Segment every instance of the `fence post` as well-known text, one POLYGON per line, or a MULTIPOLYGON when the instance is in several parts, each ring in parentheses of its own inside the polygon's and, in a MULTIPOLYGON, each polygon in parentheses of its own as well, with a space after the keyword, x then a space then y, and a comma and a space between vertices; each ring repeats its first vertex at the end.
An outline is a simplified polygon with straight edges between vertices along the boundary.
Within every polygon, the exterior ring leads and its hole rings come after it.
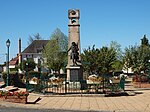
POLYGON ((67 82, 65 77, 65 95, 67 92, 67 82))

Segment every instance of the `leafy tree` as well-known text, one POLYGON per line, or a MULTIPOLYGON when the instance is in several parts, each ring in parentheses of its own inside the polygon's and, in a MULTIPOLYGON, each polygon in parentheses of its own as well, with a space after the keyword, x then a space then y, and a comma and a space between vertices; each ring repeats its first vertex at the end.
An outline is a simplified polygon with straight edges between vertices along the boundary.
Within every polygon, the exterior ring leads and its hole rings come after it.
POLYGON ((67 54, 66 52, 68 48, 68 45, 67 36, 64 35, 66 34, 64 34, 57 28, 51 36, 51 38, 45 47, 43 52, 43 56, 46 60, 45 64, 48 68, 54 70, 52 71, 57 71, 59 72, 62 67, 63 69, 66 65, 67 58, 67 54))
POLYGON ((30 44, 35 40, 41 40, 42 38, 39 33, 36 34, 32 36, 30 34, 29 36, 28 40, 29 38, 28 44, 30 44))
POLYGON ((122 71, 123 65, 123 60, 116 60, 112 66, 113 67, 115 71, 122 71))
POLYGON ((19 68, 22 70, 27 71, 31 71, 35 69, 36 65, 36 63, 31 59, 26 59, 28 60, 24 60, 20 63, 19 68))
POLYGON ((95 49, 95 46, 93 46, 91 50, 90 46, 89 48, 84 50, 81 56, 84 63, 85 60, 85 62, 89 62, 91 64, 88 64, 84 65, 85 71, 86 71, 90 74, 93 73, 104 74, 110 72, 112 70, 114 70, 113 66, 117 59, 117 53, 115 49, 113 48, 115 47, 109 47, 103 46, 103 47, 99 49, 95 49))
POLYGON ((98 56, 99 49, 95 49, 95 45, 94 44, 92 48, 90 47, 87 48, 89 49, 84 49, 82 54, 81 55, 82 61, 83 59, 82 63, 84 67, 84 71, 86 71, 90 74, 92 74, 96 72, 97 70, 97 66, 98 66, 96 62, 96 60, 98 56))
POLYGON ((132 69, 134 72, 135 73, 138 75, 142 74, 141 73, 141 71, 142 71, 146 72, 149 66, 148 67, 148 62, 150 59, 150 47, 146 46, 145 47, 141 46, 130 46, 130 47, 125 49, 125 54, 124 58, 125 66, 132 69))
POLYGON ((103 74, 108 73, 113 70, 114 70, 113 65, 116 61, 117 59, 117 54, 114 48, 110 47, 102 47, 100 50, 100 51, 97 62, 99 64, 98 67, 99 70, 99 74, 103 74))
POLYGON ((141 46, 144 46, 142 47, 146 46, 150 46, 149 43, 148 38, 147 40, 146 35, 144 35, 144 36, 141 40, 141 46))

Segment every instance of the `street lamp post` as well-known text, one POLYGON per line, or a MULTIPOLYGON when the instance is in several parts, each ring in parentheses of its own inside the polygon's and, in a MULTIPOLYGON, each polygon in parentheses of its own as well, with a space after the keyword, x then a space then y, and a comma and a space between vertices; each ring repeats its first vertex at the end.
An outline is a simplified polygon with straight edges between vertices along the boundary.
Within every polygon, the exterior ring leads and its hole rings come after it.
POLYGON ((26 68, 25 66, 26 70, 26 90, 28 90, 28 62, 26 62, 26 68))
POLYGON ((40 90, 41 88, 40 92, 42 89, 42 74, 41 69, 42 71, 41 66, 41 59, 43 58, 39 57, 38 58, 38 72, 40 72, 40 90))
POLYGON ((6 42, 7 50, 7 81, 6 85, 9 86, 9 49, 10 45, 10 41, 9 38, 6 42))

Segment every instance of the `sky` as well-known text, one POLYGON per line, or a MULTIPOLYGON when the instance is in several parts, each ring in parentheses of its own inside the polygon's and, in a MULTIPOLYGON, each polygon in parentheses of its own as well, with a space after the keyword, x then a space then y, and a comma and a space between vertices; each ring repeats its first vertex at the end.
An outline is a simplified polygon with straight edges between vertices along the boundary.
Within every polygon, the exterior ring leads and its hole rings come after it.
POLYGON ((115 41, 121 45, 122 51, 126 47, 133 45, 140 44, 140 41, 145 33, 150 41, 150 0, 0 0, 0 65, 6 61, 6 55, 7 49, 6 44, 6 40, 10 39, 11 43, 10 48, 10 59, 15 57, 18 52, 18 41, 20 37, 22 41, 22 52, 28 45, 28 39, 30 34, 32 36, 39 33, 43 39, 49 39, 52 34, 56 28, 59 28, 64 34, 68 36, 68 9, 80 9, 80 42, 82 50, 94 45, 98 48, 109 45, 111 41, 115 41))

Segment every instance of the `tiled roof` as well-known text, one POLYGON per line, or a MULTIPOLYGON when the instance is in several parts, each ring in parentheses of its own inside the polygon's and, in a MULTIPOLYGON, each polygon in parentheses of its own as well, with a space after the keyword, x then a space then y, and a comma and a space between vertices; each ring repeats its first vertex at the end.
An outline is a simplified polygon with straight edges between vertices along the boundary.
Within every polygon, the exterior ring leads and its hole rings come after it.
POLYGON ((17 65, 18 63, 19 57, 18 56, 10 60, 9 65, 17 65))
POLYGON ((49 40, 35 40, 21 53, 38 53, 43 50, 44 46, 48 43, 49 40))

